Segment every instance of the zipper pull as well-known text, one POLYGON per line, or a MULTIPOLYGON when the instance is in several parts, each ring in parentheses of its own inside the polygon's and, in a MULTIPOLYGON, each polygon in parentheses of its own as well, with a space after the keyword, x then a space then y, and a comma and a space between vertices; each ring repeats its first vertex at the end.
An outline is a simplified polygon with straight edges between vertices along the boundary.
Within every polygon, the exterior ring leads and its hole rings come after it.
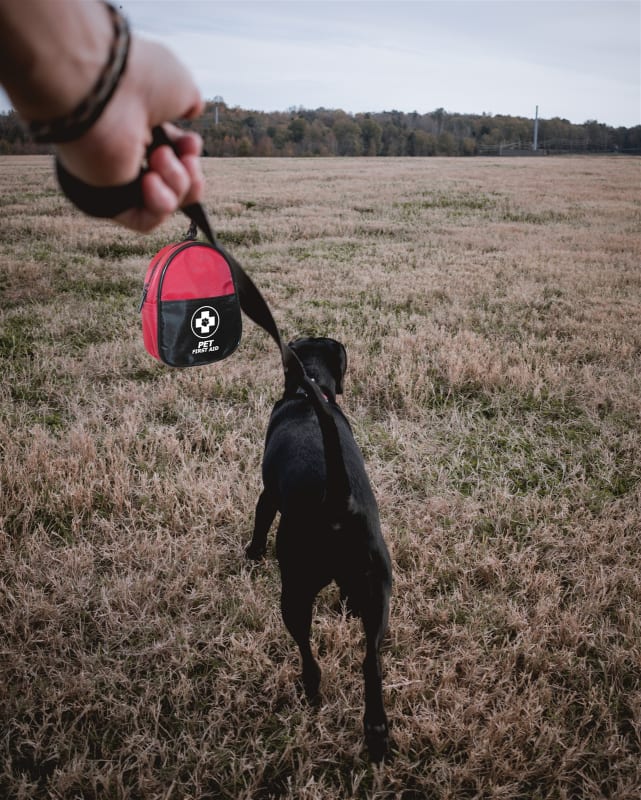
POLYGON ((148 292, 149 284, 145 284, 143 288, 143 290, 141 298, 138 309, 138 313, 141 313, 148 292))

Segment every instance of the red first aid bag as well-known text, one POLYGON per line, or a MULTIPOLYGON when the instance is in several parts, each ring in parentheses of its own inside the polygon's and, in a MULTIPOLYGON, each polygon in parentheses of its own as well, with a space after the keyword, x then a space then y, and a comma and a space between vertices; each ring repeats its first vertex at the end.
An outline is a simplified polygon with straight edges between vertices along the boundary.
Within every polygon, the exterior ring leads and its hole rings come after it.
POLYGON ((151 261, 146 274, 140 306, 144 343, 148 352, 155 358, 170 366, 183 367, 203 365, 224 359, 233 353, 240 341, 242 332, 241 310, 233 273, 224 255, 212 244, 191 240, 186 240, 163 247, 151 261))

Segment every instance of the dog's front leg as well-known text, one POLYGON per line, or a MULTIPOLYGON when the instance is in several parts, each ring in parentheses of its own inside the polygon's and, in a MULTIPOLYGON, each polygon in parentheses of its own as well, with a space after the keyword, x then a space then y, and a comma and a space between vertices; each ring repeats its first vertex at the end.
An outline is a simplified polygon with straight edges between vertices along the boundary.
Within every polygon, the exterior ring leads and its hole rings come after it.
POLYGON ((260 496, 256 506, 254 532, 251 541, 247 547, 245 552, 248 559, 257 561, 263 558, 266 551, 267 535, 277 512, 277 508, 276 504, 265 488, 260 496))

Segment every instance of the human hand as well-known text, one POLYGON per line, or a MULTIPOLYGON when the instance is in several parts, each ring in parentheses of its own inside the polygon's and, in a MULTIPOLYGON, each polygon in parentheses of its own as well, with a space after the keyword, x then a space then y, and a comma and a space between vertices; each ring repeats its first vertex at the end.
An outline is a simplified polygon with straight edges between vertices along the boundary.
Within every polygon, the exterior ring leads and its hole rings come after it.
POLYGON ((88 132, 75 141, 57 146, 58 159, 70 174, 92 187, 120 186, 131 182, 139 175, 147 148, 152 139, 151 129, 161 123, 174 148, 164 145, 154 150, 149 157, 148 169, 142 178, 142 207, 129 209, 115 217, 115 221, 136 231, 148 232, 180 207, 199 201, 202 195, 203 179, 199 158, 202 148, 202 139, 196 133, 182 130, 165 121, 180 118, 189 119, 201 113, 203 102, 190 74, 168 49, 159 44, 133 37, 126 71, 114 95, 101 116, 88 132))

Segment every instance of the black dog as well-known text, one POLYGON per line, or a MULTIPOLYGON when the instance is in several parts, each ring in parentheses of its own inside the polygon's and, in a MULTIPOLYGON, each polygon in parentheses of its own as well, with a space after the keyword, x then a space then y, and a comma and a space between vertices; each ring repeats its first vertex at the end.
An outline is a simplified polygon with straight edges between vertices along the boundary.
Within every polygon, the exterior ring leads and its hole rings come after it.
POLYGON ((307 376, 321 391, 307 382, 307 389, 286 378, 285 393, 274 407, 267 432, 263 466, 264 489, 257 503, 254 533, 246 552, 249 559, 259 560, 266 551, 267 534, 277 512, 281 514, 275 546, 282 580, 281 606, 284 623, 299 646, 302 662, 302 678, 307 698, 316 704, 319 699, 320 669, 309 646, 313 603, 317 593, 334 579, 349 612, 361 616, 366 636, 366 655, 363 665, 365 692, 364 731, 370 758, 377 763, 385 756, 388 746, 388 724, 383 704, 380 646, 387 627, 391 577, 390 557, 381 534, 376 502, 366 473, 362 455, 354 439, 348 421, 336 403, 336 395, 342 393, 347 358, 343 345, 330 338, 305 338, 289 344, 304 366, 307 376))

